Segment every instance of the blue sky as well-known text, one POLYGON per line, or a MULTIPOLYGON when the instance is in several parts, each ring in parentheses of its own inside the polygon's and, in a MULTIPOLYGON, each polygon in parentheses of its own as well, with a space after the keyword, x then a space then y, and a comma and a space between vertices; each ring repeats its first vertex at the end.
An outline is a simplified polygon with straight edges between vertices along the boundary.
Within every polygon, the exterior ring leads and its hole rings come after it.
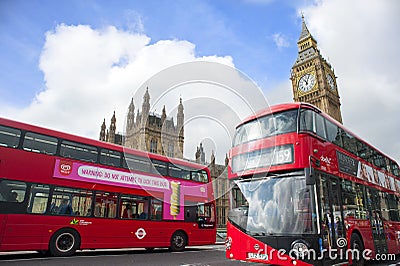
MULTIPOLYGON (((152 75, 172 65, 204 58, 234 66, 245 73, 259 85, 270 104, 292 101, 290 70, 297 56, 297 42, 301 29, 301 13, 304 14, 308 28, 317 41, 322 54, 334 67, 341 99, 344 124, 354 132, 396 159, 400 159, 400 143, 398 139, 400 104, 400 78, 397 72, 400 67, 400 52, 397 45, 400 41, 399 19, 400 2, 395 0, 372 0, 366 5, 364 0, 310 0, 298 1, 280 0, 150 1, 90 1, 0 0, 0 115, 5 117, 90 137, 97 138, 103 117, 108 122, 114 109, 117 114, 117 129, 122 130, 124 116, 132 94, 152 75)), ((195 139, 186 135, 188 155, 193 154, 194 147, 204 136, 195 139)), ((224 159, 227 146, 217 152, 217 158, 224 159)), ((167 111, 174 108, 167 106, 167 111)))
POLYGON ((1 93, 7 99, 21 106, 28 104, 36 92, 44 89, 43 74, 38 67, 39 58, 45 41, 45 32, 54 30, 58 24, 75 25, 89 25, 94 28, 101 28, 111 25, 123 30, 144 33, 151 38, 151 43, 167 39, 186 40, 196 45, 197 56, 216 55, 222 56, 227 55, 233 56, 236 67, 240 69, 259 82, 267 84, 272 81, 288 78, 288 68, 295 60, 297 48, 295 43, 299 34, 301 21, 297 16, 295 7, 278 1, 267 4, 248 1, 103 1, 21 1, 1 0, 0 5, 0 36, 3 41, 0 44, 1 69, 0 84, 1 93), (284 34, 287 47, 278 47, 274 41, 273 34, 284 34), (23 91, 23 94, 14 94, 15 90, 23 91))

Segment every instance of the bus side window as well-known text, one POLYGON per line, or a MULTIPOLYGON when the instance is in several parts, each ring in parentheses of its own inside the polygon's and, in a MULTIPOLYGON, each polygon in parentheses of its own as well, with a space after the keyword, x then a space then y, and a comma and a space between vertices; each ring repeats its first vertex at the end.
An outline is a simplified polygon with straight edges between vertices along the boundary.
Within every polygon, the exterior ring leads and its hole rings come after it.
POLYGON ((325 139, 326 139, 325 124, 325 119, 319 114, 315 113, 315 122, 314 127, 315 125, 315 131, 317 135, 325 139))
POLYGON ((162 220, 162 201, 158 200, 159 199, 152 198, 151 201, 151 217, 150 215, 151 220, 162 220))
POLYGON ((126 153, 123 159, 123 167, 131 170, 134 171, 149 172, 150 170, 150 165, 151 163, 149 159, 147 158, 134 155, 126 153))
POLYGON ((25 135, 22 149, 29 151, 47 154, 50 155, 55 155, 57 150, 58 139, 57 138, 44 135, 31 132, 27 132, 25 135))
POLYGON ((26 183, 17 181, 3 180, 0 184, 0 201, 7 202, 11 202, 20 203, 24 201, 27 186, 26 183))
POLYGON ((325 125, 325 119, 319 114, 311 110, 307 109, 301 109, 300 118, 300 132, 303 131, 310 131, 315 133, 319 136, 325 139, 326 138, 325 125))
POLYGON ((183 179, 185 179, 189 180, 190 178, 190 174, 189 170, 185 167, 178 165, 170 163, 169 166, 169 175, 172 177, 183 179))
POLYGON ((78 189, 71 189, 72 195, 72 203, 73 215, 80 216, 90 216, 91 212, 91 207, 93 194, 92 191, 88 190, 78 189))
POLYGON ((53 192, 50 208, 50 213, 54 215, 72 215, 73 213, 72 206, 71 204, 72 200, 71 189, 66 187, 56 187, 53 192))
POLYGON ((48 185, 34 184, 31 186, 31 190, 30 197, 28 207, 28 213, 44 214, 46 212, 48 199, 49 197, 49 193, 50 189, 48 185))
POLYGON ((300 118, 300 131, 309 131, 314 132, 314 127, 313 123, 314 119, 313 118, 313 111, 308 109, 301 109, 300 118))
POLYGON ((65 140, 63 140, 61 144, 60 151, 60 155, 67 158, 71 158, 84 161, 91 162, 96 162, 98 153, 97 151, 97 147, 89 145, 79 143, 65 140))
POLYGON ((3 126, 0 126, 0 146, 6 147, 17 148, 19 144, 21 133, 21 131, 17 129, 12 128, 3 126))
POLYGON ((69 199, 64 197, 63 197, 60 202, 57 208, 57 214, 62 215, 72 215, 73 213, 72 207, 69 199))
POLYGON ((194 170, 196 171, 191 171, 192 179, 192 180, 200 182, 207 183, 208 181, 207 174, 205 170, 194 170))
POLYGON ((100 163, 105 165, 116 166, 120 167, 121 161, 121 153, 117 151, 105 149, 101 149, 100 156, 100 163))
POLYGON ((121 195, 120 200, 119 210, 120 214, 120 218, 127 219, 134 219, 137 213, 136 202, 134 202, 134 196, 132 195, 121 195))
POLYGON ((200 170, 199 172, 198 170, 199 178, 200 182, 207 183, 208 181, 208 179, 207 174, 205 170, 200 170))
POLYGON ((201 182, 200 173, 193 171, 191 173, 192 179, 193 181, 197 181, 200 182, 200 180, 201 182))
POLYGON ((95 203, 94 216, 96 217, 115 218, 117 213, 117 207, 118 197, 116 193, 108 192, 104 192, 98 191, 96 192, 95 203))
POLYGON ((152 164, 152 173, 159 175, 166 176, 168 174, 167 171, 167 163, 165 162, 153 159, 151 160, 152 164))
POLYGON ((392 221, 400 221, 399 218, 398 208, 397 204, 398 204, 396 195, 391 194, 387 194, 387 198, 386 199, 388 204, 389 212, 389 219, 392 221))

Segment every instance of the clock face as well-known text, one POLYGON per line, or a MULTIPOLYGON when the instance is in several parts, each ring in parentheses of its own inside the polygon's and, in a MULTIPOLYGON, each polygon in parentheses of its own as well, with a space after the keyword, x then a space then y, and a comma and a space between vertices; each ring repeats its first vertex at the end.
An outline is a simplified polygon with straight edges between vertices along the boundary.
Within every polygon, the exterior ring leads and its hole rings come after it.
POLYGON ((310 90, 314 87, 315 83, 315 76, 312 74, 304 74, 300 79, 298 83, 298 89, 304 92, 306 92, 310 90))
POLYGON ((329 74, 327 74, 326 79, 327 77, 327 82, 331 90, 335 90, 335 84, 333 79, 331 75, 329 74))

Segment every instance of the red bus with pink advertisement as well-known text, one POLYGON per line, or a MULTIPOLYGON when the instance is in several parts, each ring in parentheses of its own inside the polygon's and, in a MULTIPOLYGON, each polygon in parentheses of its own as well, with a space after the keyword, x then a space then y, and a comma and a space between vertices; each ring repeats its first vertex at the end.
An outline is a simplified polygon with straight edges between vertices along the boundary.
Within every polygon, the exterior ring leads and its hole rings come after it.
POLYGON ((231 183, 231 202, 227 227, 226 258, 277 265, 364 265, 367 260, 395 260, 395 254, 400 253, 400 175, 399 166, 395 161, 361 139, 314 106, 306 103, 279 104, 259 112, 243 121, 237 128, 232 147, 229 154, 228 177, 231 183))
POLYGON ((133 248, 142 248, 151 249, 161 247, 168 247, 174 251, 182 251, 187 245, 203 245, 216 243, 216 226, 214 196, 208 168, 202 165, 135 150, 116 145, 59 132, 6 119, 0 118, 0 222, 0 251, 38 251, 55 256, 69 256, 82 249, 133 248))

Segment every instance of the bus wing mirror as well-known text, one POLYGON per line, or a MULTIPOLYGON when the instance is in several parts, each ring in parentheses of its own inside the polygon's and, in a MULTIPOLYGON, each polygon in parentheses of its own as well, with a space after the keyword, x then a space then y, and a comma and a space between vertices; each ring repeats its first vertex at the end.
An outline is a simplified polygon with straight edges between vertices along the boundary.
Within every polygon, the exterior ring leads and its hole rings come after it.
POLYGON ((311 168, 305 168, 305 175, 306 181, 306 185, 314 185, 315 183, 315 173, 314 169, 310 167, 311 168))

